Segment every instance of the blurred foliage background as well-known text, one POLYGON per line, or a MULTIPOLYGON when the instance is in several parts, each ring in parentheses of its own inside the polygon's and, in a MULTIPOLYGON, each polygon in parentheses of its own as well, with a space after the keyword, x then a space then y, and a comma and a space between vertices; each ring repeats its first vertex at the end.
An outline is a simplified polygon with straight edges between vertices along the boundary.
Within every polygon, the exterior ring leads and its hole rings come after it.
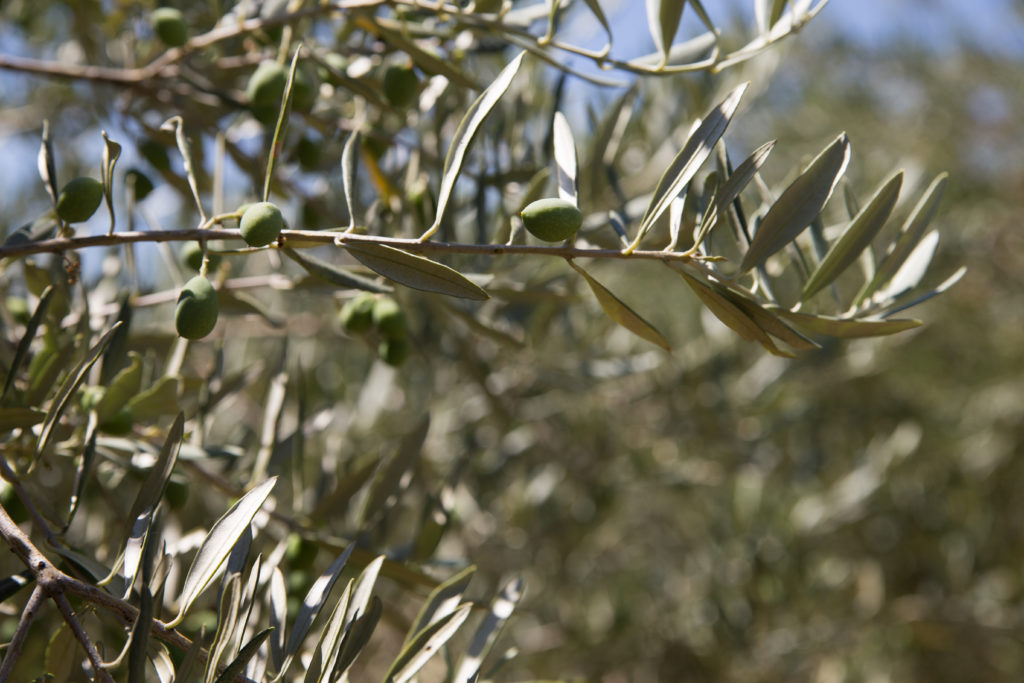
MULTIPOLYGON (((275 453, 302 453, 293 494, 298 511, 323 474, 350 472, 390 449, 429 411, 432 425, 412 483, 395 513, 362 536, 367 546, 415 561, 422 520, 443 509, 449 526, 424 570, 442 576, 470 561, 478 565, 478 594, 489 595, 509 576, 523 574, 527 593, 502 639, 519 653, 498 675, 503 680, 554 678, 611 683, 669 681, 1018 681, 1024 674, 1024 523, 1017 496, 1024 483, 1024 310, 1023 306, 1024 50, 962 34, 900 31, 887 40, 864 41, 843 23, 858 12, 854 0, 836 0, 802 34, 722 78, 756 83, 729 140, 746 151, 770 137, 780 140, 764 174, 770 185, 844 129, 855 149, 850 180, 863 192, 896 165, 908 169, 906 188, 919 192, 936 173, 948 169, 951 179, 936 223, 942 228, 939 273, 967 264, 969 274, 947 294, 914 311, 927 326, 892 338, 836 343, 787 361, 741 341, 698 307, 674 278, 653 268, 596 265, 594 272, 668 334, 676 349, 663 355, 608 324, 564 265, 540 260, 516 271, 524 280, 487 315, 522 332, 522 346, 484 332, 427 295, 401 293, 417 348, 399 372, 376 362, 373 349, 342 337, 322 311, 336 307, 330 296, 312 297, 296 312, 294 293, 262 292, 264 305, 289 314, 287 339, 254 316, 239 317, 226 348, 195 346, 185 367, 194 385, 234 386, 221 404, 199 397, 205 428, 193 441, 209 447, 257 450, 264 398, 278 369, 286 370, 289 395, 275 453), (530 297, 538 287, 558 297, 530 297)), ((4 192, 0 222, 46 203, 32 163, 41 116, 53 117, 62 166, 89 168, 98 157, 97 123, 108 124, 80 100, 77 85, 4 73, 0 78, 0 121, 0 156, 18 196, 4 192), (79 144, 72 130, 93 136, 79 144)), ((640 94, 640 123, 625 140, 625 155, 648 154, 665 118, 683 130, 710 102, 703 75, 679 75, 654 82, 640 94)), ((156 358, 169 352, 164 311, 136 314, 137 349, 156 358)), ((173 522, 184 532, 217 517, 224 500, 197 493, 207 482, 193 478, 190 506, 173 522)), ((44 43, 79 19, 60 14, 62 23, 38 19, 27 33, 44 43)), ((357 513, 335 509, 322 524, 338 534, 361 528, 357 513)), ((893 1, 877 12, 913 17, 933 11, 920 3, 893 1)), ((977 12, 1004 13, 1004 26, 1019 26, 1024 19, 1008 5, 982 3, 977 12)), ((400 624, 416 614, 392 590, 392 620, 400 624)), ((302 191, 312 198, 337 185, 334 170, 302 191)), ((160 198, 165 223, 179 209, 169 196, 160 198)), ((115 492, 121 482, 111 469, 98 485, 115 492)), ((97 543, 104 530, 91 526, 76 531, 97 543)), ((216 467, 232 477, 229 457, 216 467)))

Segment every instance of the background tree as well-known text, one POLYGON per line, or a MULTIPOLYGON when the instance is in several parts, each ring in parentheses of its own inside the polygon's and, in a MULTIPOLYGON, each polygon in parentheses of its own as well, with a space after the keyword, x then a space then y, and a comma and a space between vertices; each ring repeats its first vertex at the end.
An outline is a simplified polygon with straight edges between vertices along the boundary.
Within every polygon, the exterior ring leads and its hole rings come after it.
POLYGON ((24 554, 36 546, 66 574, 57 580, 9 556, 6 608, 15 679, 79 677, 84 651, 51 606, 17 620, 58 584, 71 595, 86 636, 108 663, 125 647, 116 679, 156 671, 248 659, 247 677, 282 668, 285 652, 302 653, 285 676, 324 666, 311 653, 337 654, 355 679, 395 675, 434 634, 448 652, 421 675, 426 681, 473 670, 474 633, 492 637, 525 583, 527 592, 484 670, 503 680, 558 676, 606 680, 753 680, 1007 677, 1018 673, 1012 517, 997 489, 1012 486, 1014 446, 1021 441, 1010 375, 1016 331, 999 302, 1013 271, 1014 249, 998 249, 1004 275, 962 284, 934 314, 957 317, 883 341, 838 345, 821 332, 880 330, 792 312, 873 320, 914 300, 1009 233, 991 188, 1013 187, 1012 168, 971 188, 956 171, 985 134, 1009 135, 1007 119, 966 127, 955 111, 919 122, 892 97, 869 98, 801 66, 825 63, 830 74, 906 73, 896 92, 945 93, 951 82, 995 76, 994 59, 959 53, 963 70, 937 69, 934 54, 896 54, 876 64, 839 43, 792 40, 797 55, 741 50, 759 35, 784 38, 804 3, 758 3, 758 16, 732 26, 692 3, 677 37, 672 2, 652 8, 653 57, 629 62, 620 38, 610 53, 619 71, 604 73, 586 65, 608 55, 567 52, 597 3, 575 3, 548 25, 548 7, 418 7, 414 2, 340 4, 184 9, 184 45, 144 7, 49 3, 5 6, 10 93, 4 113, 12 159, 31 159, 39 148, 39 119, 48 118, 56 188, 77 175, 103 176, 114 207, 81 226, 58 224, 32 163, 11 164, 18 201, 5 209, 4 410, 5 512, 35 511, 27 541, 4 523, 5 539, 24 554), (928 218, 945 187, 939 223, 965 225, 935 276, 905 294, 885 276, 863 297, 873 266, 859 253, 870 240, 876 270, 896 276, 885 250, 908 224, 925 245, 908 262, 928 265, 927 221, 907 220, 920 198, 928 218), (174 335, 174 301, 191 272, 176 262, 178 245, 208 236, 205 273, 218 288, 219 324, 206 341, 185 343, 174 335), (518 226, 518 211, 536 197, 577 195, 586 219, 572 245, 540 246, 518 226), (238 207, 267 197, 285 209, 284 249, 239 250, 238 207), (460 169, 448 151, 476 95, 522 50, 527 54, 490 110, 460 169), (404 323, 355 324, 360 287, 392 288, 404 323), (260 63, 275 60, 283 74, 298 53, 286 117, 251 82, 260 63), (207 548, 236 549, 222 578, 190 569, 195 549, 213 527, 207 548), (301 596, 322 594, 321 574, 342 576, 306 639, 301 596), (633 89, 602 89, 581 107, 581 79, 636 79, 633 89), (468 294, 481 285, 491 298, 479 303, 412 290, 393 282, 468 294), (91 586, 114 568, 127 538, 127 568, 98 592, 91 586), (380 244, 447 263, 455 272, 379 249, 380 244), (809 345, 799 331, 823 345, 790 361, 774 356, 809 345), (900 178, 890 173, 900 154, 919 160, 900 178), (957 141, 964 149, 915 145, 913 139, 957 141), (943 135, 899 136, 911 126, 943 135), (224 524, 213 523, 240 497, 224 524))

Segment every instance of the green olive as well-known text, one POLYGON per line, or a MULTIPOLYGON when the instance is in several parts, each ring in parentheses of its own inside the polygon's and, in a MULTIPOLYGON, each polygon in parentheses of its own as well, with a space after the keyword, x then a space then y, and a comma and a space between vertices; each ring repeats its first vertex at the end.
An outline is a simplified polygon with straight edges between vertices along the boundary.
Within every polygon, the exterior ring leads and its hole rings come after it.
POLYGON ((118 436, 128 434, 131 430, 134 424, 134 417, 130 408, 126 406, 120 410, 117 414, 99 425, 100 430, 107 434, 118 436))
POLYGON ((404 314, 395 299, 387 296, 375 297, 372 312, 372 321, 383 337, 393 338, 404 337, 407 331, 404 314))
POLYGON ((183 286, 178 299, 175 314, 175 324, 178 334, 184 338, 194 340, 207 336, 215 327, 218 316, 218 305, 216 292, 207 278, 197 275, 191 279, 183 286))
POLYGON ((166 171, 170 170, 170 159, 166 147, 155 139, 148 139, 139 144, 139 151, 142 157, 157 170, 166 171))
POLYGON ((189 497, 190 488, 187 480, 172 476, 168 481, 166 485, 164 497, 170 507, 176 510, 183 508, 189 497))
POLYGON ((397 367, 403 364, 407 358, 410 350, 408 338, 404 335, 395 337, 386 337, 381 340, 378 346, 378 355, 383 361, 389 365, 397 367))
POLYGON ((155 10, 151 16, 151 24, 156 35, 164 44, 173 47, 184 45, 188 39, 188 30, 181 11, 175 8, 163 7, 155 10))
POLYGON ((308 570, 313 564, 317 556, 319 548, 317 543, 303 537, 297 533, 293 533, 288 536, 285 556, 294 570, 308 570))
POLYGON ((582 213, 575 205, 568 201, 558 198, 548 198, 534 201, 522 210, 521 215, 524 225, 529 232, 541 240, 552 242, 558 242, 571 238, 582 225, 582 213))
POLYGON ((407 108, 414 102, 419 88, 419 80, 411 66, 392 65, 385 71, 383 86, 383 91, 388 103, 397 108, 407 108))
POLYGON ((339 313, 339 321, 344 329, 351 334, 361 334, 367 332, 373 324, 373 314, 376 297, 368 292, 363 292, 346 302, 339 313))
POLYGON ((86 221, 95 213, 103 199, 104 185, 99 181, 90 177, 78 177, 68 182, 63 188, 58 196, 56 208, 59 217, 69 223, 74 223, 86 221))
MULTIPOLYGON (((201 269, 203 257, 203 251, 201 245, 196 240, 185 244, 182 248, 180 254, 181 259, 185 266, 194 271, 199 272, 201 269)), ((209 254, 209 268, 216 269, 219 265, 221 258, 221 254, 209 254)))
POLYGON ((242 237, 250 246, 259 247, 265 246, 275 241, 283 228, 283 217, 277 206, 269 202, 260 202, 250 206, 243 212, 239 226, 242 237))
POLYGON ((134 192, 134 197, 136 201, 140 201, 150 194, 154 188, 152 181, 143 173, 140 170, 132 168, 125 172, 125 182, 126 186, 132 187, 134 192))
POLYGON ((287 80, 288 72, 281 64, 272 60, 267 60, 260 63, 247 84, 246 92, 255 118, 262 123, 269 124, 276 121, 287 80))
POLYGON ((318 92, 318 85, 314 77, 305 69, 300 67, 296 69, 292 90, 292 105, 296 110, 306 112, 310 111, 314 106, 318 92))

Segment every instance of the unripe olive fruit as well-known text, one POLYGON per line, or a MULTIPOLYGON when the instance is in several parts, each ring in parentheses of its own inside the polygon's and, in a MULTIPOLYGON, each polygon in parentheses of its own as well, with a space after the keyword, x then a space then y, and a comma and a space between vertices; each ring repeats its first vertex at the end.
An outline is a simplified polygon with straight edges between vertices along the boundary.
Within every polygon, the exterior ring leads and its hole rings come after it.
MULTIPOLYGON (((201 269, 203 257, 203 253, 201 245, 196 240, 185 244, 182 248, 180 253, 181 259, 185 266, 194 271, 199 272, 201 269)), ((217 268, 221 260, 221 254, 209 254, 209 267, 213 269, 217 268)))
POLYGON ((242 237, 250 246, 259 247, 265 246, 275 241, 283 228, 283 217, 277 206, 269 202, 259 202, 248 207, 242 215, 239 226, 242 237))
POLYGON ((161 171, 168 171, 170 168, 170 159, 166 147, 159 142, 153 139, 148 139, 139 144, 139 151, 143 158, 155 168, 161 171))
POLYGON ((218 316, 218 304, 215 290, 207 278, 197 275, 191 279, 183 286, 178 299, 175 314, 175 324, 178 334, 184 338, 194 340, 207 336, 215 327, 218 316))
POLYGON ((316 542, 307 539, 296 533, 293 533, 288 536, 285 555, 293 570, 307 570, 312 566, 318 553, 319 548, 316 542))
POLYGON ((339 322, 346 331, 351 334, 361 334, 367 332, 373 324, 373 315, 375 299, 374 295, 368 292, 363 292, 346 302, 339 313, 339 322))
POLYGON ((151 17, 151 24, 156 35, 164 44, 172 47, 176 47, 186 44, 188 37, 188 30, 181 11, 175 8, 163 7, 155 10, 151 17))
POLYGON ((541 240, 552 242, 559 242, 572 237, 582 225, 582 212, 573 204, 566 200, 558 198, 548 198, 534 201, 522 210, 521 215, 524 225, 529 232, 541 240))
POLYGON ((98 208, 103 198, 103 183, 91 177, 78 177, 68 182, 61 191, 58 197, 56 207, 57 213, 60 218, 69 223, 83 222, 89 219, 98 208))
POLYGON ((134 424, 134 417, 130 408, 124 407, 119 412, 98 426, 103 433, 117 436, 128 434, 134 424))
POLYGON ((383 86, 383 91, 388 103, 397 108, 407 108, 412 104, 416 97, 419 85, 419 80, 411 66, 392 65, 385 71, 383 86))
POLYGON ((143 173, 140 170, 132 168, 125 172, 125 185, 133 188, 135 201, 140 201, 150 194, 154 188, 152 181, 143 173))
POLYGON ((409 342, 407 337, 403 335, 395 337, 385 337, 379 342, 378 349, 378 356, 387 364, 396 367, 402 365, 408 356, 409 352, 409 342))
POLYGON ((393 298, 387 296, 375 297, 372 312, 372 321, 383 337, 394 338, 403 337, 406 333, 406 328, 404 315, 398 304, 393 298))
POLYGON ((167 483, 164 496, 169 506, 173 509, 177 510, 183 508, 189 497, 189 485, 187 480, 177 478, 172 476, 167 483))
POLYGON ((287 82, 287 70, 278 62, 271 60, 267 60, 260 63, 247 84, 246 93, 251 105, 253 113, 256 119, 263 123, 268 124, 276 120, 284 90, 287 82))
POLYGON ((292 90, 292 106, 297 110, 306 112, 310 111, 315 103, 318 92, 318 85, 313 77, 303 68, 297 68, 295 74, 292 90))

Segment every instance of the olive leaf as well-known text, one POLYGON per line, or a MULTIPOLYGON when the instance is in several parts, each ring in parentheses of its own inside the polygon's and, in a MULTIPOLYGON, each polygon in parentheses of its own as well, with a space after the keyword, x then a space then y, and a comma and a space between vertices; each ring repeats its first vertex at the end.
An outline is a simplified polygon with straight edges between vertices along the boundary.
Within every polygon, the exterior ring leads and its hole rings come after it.
POLYGON ((473 103, 461 121, 448 148, 443 168, 442 179, 438 195, 435 221, 421 237, 422 241, 430 238, 439 228, 470 144, 486 116, 509 87, 522 62, 525 52, 521 52, 502 70, 498 76, 473 103))
POLYGON ((906 219, 897 238, 878 266, 873 276, 855 297, 854 305, 858 305, 873 294, 895 276, 921 239, 936 212, 948 180, 948 173, 941 173, 932 181, 906 219))
POLYGON ((27 429, 43 421, 46 417, 46 413, 42 411, 28 408, 10 407, 5 408, 0 408, 0 434, 6 433, 15 429, 27 429))
POLYGON ((582 275, 604 311, 613 321, 629 330, 635 334, 667 351, 671 351, 671 346, 664 336, 630 307, 619 299, 600 283, 572 261, 567 259, 567 261, 572 268, 582 275))
POLYGON ((823 288, 832 283, 845 269, 855 262, 861 252, 865 250, 884 225, 894 208, 898 199, 904 173, 900 171, 893 175, 855 216, 840 238, 835 242, 817 268, 811 275, 805 284, 800 298, 805 301, 823 288))
POLYGON ((653 225, 669 206, 671 202, 691 180, 712 152, 734 115, 744 92, 748 84, 744 83, 733 90, 695 129, 683 147, 661 177, 639 226, 637 234, 627 251, 634 250, 653 225))
POLYGON ((26 330, 19 341, 9 368, 6 380, 0 398, 1 403, 5 398, 14 383, 14 379, 21 364, 27 356, 31 344, 35 337, 41 322, 54 295, 55 291, 53 285, 49 285, 43 290, 35 309, 26 326, 26 330))
POLYGON ((831 196, 850 159, 850 143, 845 133, 840 135, 812 161, 809 165, 786 189, 765 215, 740 265, 740 271, 745 272, 764 263, 766 259, 796 238, 819 214, 831 196))
POLYGON ((609 22, 603 10, 600 5, 598 0, 583 0, 594 15, 603 29, 605 33, 607 41, 605 45, 599 52, 602 55, 606 55, 611 51, 613 37, 609 22))
POLYGON ((269 627, 254 635, 240 650, 238 654, 222 671, 219 676, 215 679, 215 683, 228 683, 235 680, 236 676, 242 673, 250 660, 255 656, 262 645, 270 635, 273 629, 269 627))
POLYGON ((776 144, 774 140, 763 144, 759 147, 734 170, 720 187, 713 201, 704 214, 694 240, 694 246, 698 247, 706 238, 708 234, 718 222, 719 217, 740 194, 755 176, 776 144))
POLYGON ((311 275, 340 287, 356 289, 378 293, 392 293, 393 288, 370 279, 354 274, 342 268, 289 248, 283 248, 279 250, 286 256, 294 261, 311 275))
POLYGON ((301 42, 295 49, 292 57, 285 87, 282 96, 282 100, 268 152, 267 168, 265 173, 262 197, 263 202, 269 201, 270 191, 276 161, 280 153, 281 141, 283 141, 292 97, 299 55, 302 48, 301 42))
POLYGON ((44 119, 43 124, 40 148, 37 157, 37 170, 55 207, 58 196, 58 190, 59 186, 56 173, 53 149, 49 128, 49 121, 44 119))
POLYGON ((577 175, 577 154, 572 132, 567 120, 561 112, 555 112, 553 126, 553 141, 559 197, 577 206, 578 202, 577 175))
POLYGON ((115 227, 115 214, 112 196, 113 186, 113 176, 114 168, 121 154, 122 146, 108 137, 106 131, 100 131, 104 140, 104 146, 102 164, 102 178, 105 201, 107 206, 110 218, 110 226, 108 234, 113 234, 115 227))
POLYGON ((837 338, 853 338, 882 336, 898 333, 920 326, 923 322, 912 319, 865 319, 841 318, 795 312, 780 308, 773 307, 768 310, 809 332, 837 338))
POLYGON ((430 427, 430 418, 428 413, 409 432, 404 435, 396 453, 383 465, 368 489, 360 516, 361 528, 370 527, 378 521, 378 517, 394 502, 393 497, 409 483, 407 474, 413 471, 421 455, 423 444, 430 427))
POLYGON ((650 32, 661 58, 657 68, 662 68, 666 65, 674 39, 679 27, 686 0, 646 0, 647 19, 650 32))
POLYGON ((478 679, 484 659, 492 648, 503 626, 511 615, 523 594, 523 579, 517 576, 506 583, 499 594, 495 596, 486 615, 474 634, 467 649, 456 670, 452 683, 472 683, 478 679))
POLYGON ((286 671, 291 660, 298 652, 313 623, 321 611, 338 577, 348 561, 355 546, 351 544, 341 553, 314 583, 308 591, 292 626, 284 649, 285 661, 282 670, 282 674, 286 671))
POLYGON ((142 367, 141 356, 135 352, 129 352, 130 364, 119 372, 110 382, 95 408, 99 422, 103 424, 113 418, 141 389, 142 373, 142 367))
POLYGON ((440 649, 443 644, 448 641, 467 619, 473 604, 467 603, 460 606, 455 610, 420 631, 407 643, 392 664, 384 679, 387 683, 407 683, 440 649))
POLYGON ((461 602, 462 597, 476 570, 476 566, 469 566, 454 575, 431 592, 416 618, 407 633, 403 646, 408 646, 419 632, 455 611, 461 602))
POLYGON ((922 238, 884 289, 876 293, 875 297, 879 300, 885 302, 893 300, 917 286, 927 273, 929 266, 938 246, 939 238, 939 231, 932 231, 922 238))
POLYGON ((961 266, 948 278, 935 288, 930 290, 908 302, 899 305, 885 311, 882 315, 886 317, 915 306, 946 291, 958 282, 965 274, 967 270, 966 266, 961 266))
POLYGON ((350 218, 348 230, 353 230, 357 224, 355 216, 356 210, 354 198, 355 194, 356 158, 354 151, 360 133, 356 130, 351 133, 344 144, 341 159, 343 190, 346 205, 350 218))
POLYGON ((348 242, 339 237, 338 243, 350 252, 353 257, 372 270, 394 281, 414 289, 474 300, 485 300, 490 297, 484 290, 463 275, 448 267, 432 260, 381 244, 348 242))
POLYGON ((179 611, 176 617, 166 625, 173 627, 181 623, 187 611, 195 600, 212 582, 240 536, 247 530, 253 518, 262 506, 276 482, 277 476, 268 479, 247 493, 223 516, 217 521, 205 538, 196 555, 185 579, 179 600, 179 611))
POLYGON ((203 222, 208 219, 202 204, 198 188, 198 183, 194 160, 189 142, 185 136, 182 116, 174 116, 163 123, 159 129, 163 131, 171 131, 175 133, 176 144, 182 156, 184 168, 193 197, 203 222))

